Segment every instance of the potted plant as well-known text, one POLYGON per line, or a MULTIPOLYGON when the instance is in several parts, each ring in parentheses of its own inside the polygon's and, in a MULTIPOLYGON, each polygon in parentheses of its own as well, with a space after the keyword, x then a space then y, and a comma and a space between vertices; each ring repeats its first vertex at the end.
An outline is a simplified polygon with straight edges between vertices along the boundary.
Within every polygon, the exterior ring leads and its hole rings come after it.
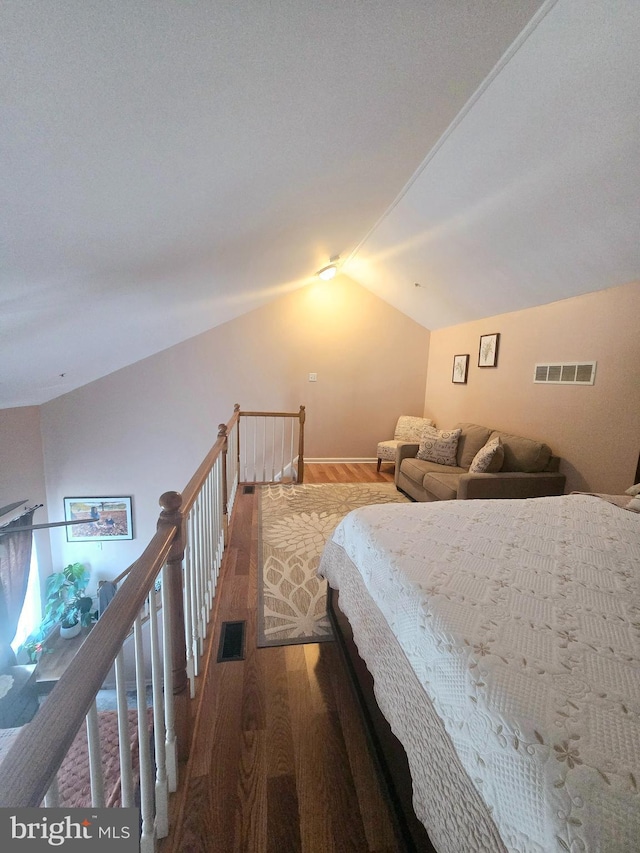
POLYGON ((67 638, 76 636, 84 625, 92 624, 92 597, 85 595, 89 579, 89 572, 81 563, 74 563, 66 566, 62 571, 51 574, 46 580, 46 596, 44 618, 45 623, 53 624, 60 623, 60 636, 67 638))
MULTIPOLYGON (((18 656, 22 651, 27 655, 29 663, 37 663, 44 649, 44 633, 41 626, 30 634, 27 638, 21 645, 18 651, 18 656)), ((21 662, 19 656, 17 662, 21 662)))

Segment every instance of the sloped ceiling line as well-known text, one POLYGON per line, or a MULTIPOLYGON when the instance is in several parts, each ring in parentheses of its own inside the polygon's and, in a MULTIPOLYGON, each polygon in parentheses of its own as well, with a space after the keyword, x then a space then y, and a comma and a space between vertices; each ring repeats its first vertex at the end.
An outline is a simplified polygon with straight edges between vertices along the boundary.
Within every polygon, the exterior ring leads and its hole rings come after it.
POLYGON ((371 236, 400 203, 414 184, 418 181, 422 174, 441 148, 495 79, 506 67, 512 58, 559 0, 546 0, 543 4, 475 91, 435 144, 412 176, 391 204, 350 253, 344 262, 343 267, 348 273, 348 264, 355 257, 371 236))

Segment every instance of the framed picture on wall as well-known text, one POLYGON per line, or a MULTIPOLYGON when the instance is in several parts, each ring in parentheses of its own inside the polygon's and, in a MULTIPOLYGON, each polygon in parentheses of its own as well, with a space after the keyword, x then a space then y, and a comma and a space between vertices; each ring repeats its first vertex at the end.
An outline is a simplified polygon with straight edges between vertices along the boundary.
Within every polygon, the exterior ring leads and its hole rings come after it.
POLYGON ((497 367, 498 346, 500 336, 498 332, 493 334, 483 335, 480 338, 478 361, 478 367, 497 367))
POLYGON ((452 383, 465 384, 467 380, 469 360, 469 354, 459 354, 454 356, 453 362, 452 383))
POLYGON ((67 541, 75 542, 127 540, 133 539, 132 508, 132 497, 64 497, 64 513, 66 521, 75 521, 86 519, 86 524, 75 524, 66 528, 67 541))

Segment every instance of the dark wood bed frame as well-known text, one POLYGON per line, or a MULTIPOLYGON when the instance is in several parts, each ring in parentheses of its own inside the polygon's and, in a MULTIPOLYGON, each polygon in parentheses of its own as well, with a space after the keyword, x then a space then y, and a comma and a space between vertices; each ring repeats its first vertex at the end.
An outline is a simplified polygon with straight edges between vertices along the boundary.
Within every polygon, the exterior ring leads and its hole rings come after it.
POLYGON ((327 591, 328 611, 337 641, 342 651, 362 715, 369 744, 382 784, 390 802, 398 843, 403 853, 437 853, 431 843, 425 828, 415 815, 412 805, 412 785, 406 753, 377 705, 373 690, 373 679, 357 650, 349 621, 339 608, 339 593, 328 586, 327 591))

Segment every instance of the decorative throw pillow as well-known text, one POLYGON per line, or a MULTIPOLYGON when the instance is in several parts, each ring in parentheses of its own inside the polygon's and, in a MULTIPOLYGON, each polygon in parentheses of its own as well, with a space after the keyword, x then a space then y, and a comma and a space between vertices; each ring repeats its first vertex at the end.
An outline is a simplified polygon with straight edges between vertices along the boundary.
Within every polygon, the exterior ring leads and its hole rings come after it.
POLYGON ((634 485, 627 489, 625 493, 634 497, 640 494, 640 483, 634 485))
POLYGON ((439 430, 433 427, 426 427, 422 433, 417 458, 425 461, 429 461, 449 466, 457 466, 456 458, 458 442, 462 431, 460 428, 452 430, 439 430))
POLYGON ((469 468, 469 473, 494 473, 500 471, 504 460, 504 449, 500 442, 500 438, 498 437, 488 442, 476 454, 469 468))

